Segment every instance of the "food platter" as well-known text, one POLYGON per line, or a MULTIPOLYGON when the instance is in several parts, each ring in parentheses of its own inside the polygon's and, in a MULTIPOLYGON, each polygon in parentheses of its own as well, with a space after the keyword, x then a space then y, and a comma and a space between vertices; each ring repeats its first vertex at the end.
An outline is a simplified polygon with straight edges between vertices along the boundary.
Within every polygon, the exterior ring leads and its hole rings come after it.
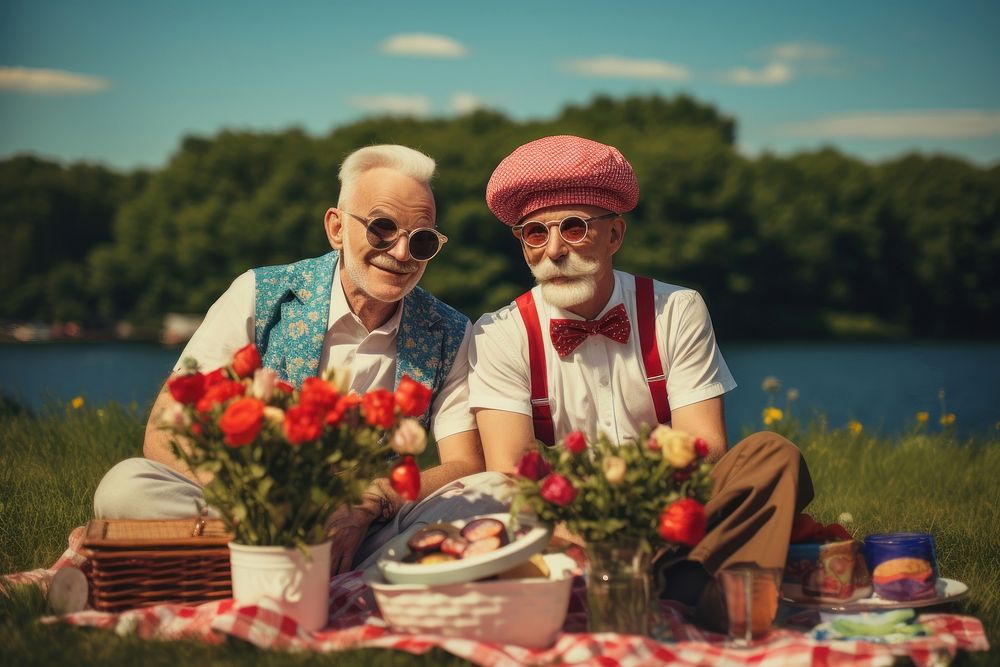
MULTIPOLYGON (((395 584, 425 584, 429 585, 463 583, 494 576, 528 560, 531 556, 543 550, 547 545, 551 536, 551 529, 525 517, 519 520, 518 534, 508 543, 493 551, 447 562, 428 564, 405 562, 409 554, 407 543, 410 533, 405 533, 391 541, 384 554, 375 565, 387 582, 395 584)), ((457 529, 469 522, 484 518, 497 519, 509 527, 510 515, 505 513, 478 516, 469 519, 451 522, 457 529)))
POLYGON ((842 601, 808 599, 796 597, 788 597, 783 591, 782 602, 799 607, 814 609, 825 612, 849 613, 871 611, 885 611, 895 609, 905 609, 925 607, 956 602, 964 598, 969 592, 968 586, 960 581, 946 578, 939 578, 936 585, 935 597, 917 600, 901 601, 885 599, 874 595, 854 600, 842 601))

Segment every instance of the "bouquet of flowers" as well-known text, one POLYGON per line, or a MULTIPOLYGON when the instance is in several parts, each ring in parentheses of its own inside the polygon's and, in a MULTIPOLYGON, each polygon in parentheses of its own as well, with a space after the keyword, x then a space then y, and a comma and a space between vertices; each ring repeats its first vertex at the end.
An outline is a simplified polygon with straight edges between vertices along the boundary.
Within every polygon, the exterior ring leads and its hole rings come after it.
POLYGON ((380 388, 361 395, 345 392, 342 371, 307 379, 298 389, 279 379, 273 370, 263 368, 255 346, 250 344, 236 352, 230 365, 202 374, 193 359, 184 360, 185 371, 168 382, 168 389, 174 401, 162 416, 162 427, 174 434, 173 452, 206 482, 203 490, 206 502, 218 510, 239 544, 304 548, 328 540, 323 523, 339 505, 358 502, 371 481, 388 471, 393 452, 398 455, 389 475, 392 488, 410 501, 419 495, 420 473, 413 457, 423 451, 427 435, 415 417, 424 413, 431 399, 431 390, 405 376, 394 393, 380 388))
POLYGON ((706 531, 706 516, 703 504, 711 494, 710 464, 706 460, 709 450, 706 441, 660 424, 653 430, 643 429, 638 442, 630 441, 615 447, 604 434, 588 446, 585 434, 573 431, 554 447, 540 447, 524 454, 517 466, 518 489, 512 508, 513 516, 527 507, 544 523, 564 523, 569 530, 583 538, 588 545, 611 542, 632 545, 649 554, 656 547, 675 545, 695 546, 706 531))

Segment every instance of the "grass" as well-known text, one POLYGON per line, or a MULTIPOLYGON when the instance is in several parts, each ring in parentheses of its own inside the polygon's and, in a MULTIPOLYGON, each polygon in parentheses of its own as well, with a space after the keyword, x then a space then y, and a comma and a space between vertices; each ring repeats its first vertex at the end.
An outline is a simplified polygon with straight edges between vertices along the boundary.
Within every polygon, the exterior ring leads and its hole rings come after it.
MULTIPOLYGON (((781 429, 802 447, 814 479, 817 496, 809 510, 818 519, 829 523, 846 511, 855 518, 847 527, 857 536, 884 531, 912 530, 932 532, 936 537, 941 574, 968 583, 972 592, 959 611, 982 619, 993 649, 988 653, 962 654, 959 663, 981 665, 1000 663, 1000 484, 1000 436, 984 441, 960 441, 949 431, 929 433, 917 428, 895 439, 827 427, 820 418, 803 429, 791 421, 781 429)), ((90 519, 92 495, 103 473, 119 459, 141 455, 143 416, 135 409, 111 405, 98 409, 50 408, 38 417, 1 405, 0 410, 0 563, 0 573, 13 572, 51 565, 65 548, 68 531, 90 519)), ((394 664, 463 665, 468 663, 438 650, 419 656, 384 650, 349 651, 332 654, 286 654, 263 651, 235 639, 214 647, 194 642, 151 642, 104 631, 35 623, 45 612, 45 601, 34 588, 18 587, 9 598, 0 595, 0 663, 24 665, 53 663, 174 665, 181 664, 326 664, 375 666, 394 664)))

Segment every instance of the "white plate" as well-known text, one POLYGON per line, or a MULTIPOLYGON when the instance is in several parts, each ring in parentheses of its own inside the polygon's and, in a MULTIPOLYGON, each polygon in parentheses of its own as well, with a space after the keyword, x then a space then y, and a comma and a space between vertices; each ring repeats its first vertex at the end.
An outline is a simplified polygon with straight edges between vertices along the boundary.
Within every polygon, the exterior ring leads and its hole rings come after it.
POLYGON ((876 595, 852 601, 818 601, 782 596, 782 602, 801 607, 805 607, 827 612, 842 612, 847 613, 924 607, 955 602, 965 597, 968 593, 969 589, 967 585, 959 581, 941 577, 936 584, 936 593, 935 597, 918 600, 904 601, 898 601, 881 598, 876 595))
MULTIPOLYGON (((436 585, 468 582, 496 575, 526 561, 534 554, 544 550, 551 536, 551 529, 537 524, 528 518, 520 518, 520 525, 528 532, 493 552, 447 562, 427 565, 401 562, 409 552, 406 543, 412 533, 406 533, 393 540, 387 548, 384 556, 377 561, 376 566, 386 581, 395 584, 419 584, 436 585)), ((459 529, 470 521, 481 518, 497 519, 508 525, 510 517, 506 512, 479 516, 450 522, 459 529)))

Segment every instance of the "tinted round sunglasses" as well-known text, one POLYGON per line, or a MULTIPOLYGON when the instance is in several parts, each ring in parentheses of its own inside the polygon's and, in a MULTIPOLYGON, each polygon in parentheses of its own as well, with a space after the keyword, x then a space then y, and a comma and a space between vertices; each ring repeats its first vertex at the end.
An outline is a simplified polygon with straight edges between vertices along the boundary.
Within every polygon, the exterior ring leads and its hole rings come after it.
POLYGON ((371 247, 380 251, 392 249, 402 236, 408 237, 408 244, 409 254, 412 259, 419 261, 428 261, 434 257, 448 240, 446 236, 432 228, 424 227, 406 231, 400 229, 394 221, 386 217, 367 218, 339 209, 343 212, 366 226, 366 238, 371 247))
POLYGON ((558 227, 558 231, 561 237, 566 243, 574 245, 581 243, 587 238, 589 231, 589 223, 595 221, 618 218, 621 214, 612 212, 605 214, 588 218, 577 216, 568 216, 557 223, 546 223, 530 220, 512 227, 513 233, 520 238, 525 245, 534 248, 544 247, 548 243, 551 227, 558 227))

